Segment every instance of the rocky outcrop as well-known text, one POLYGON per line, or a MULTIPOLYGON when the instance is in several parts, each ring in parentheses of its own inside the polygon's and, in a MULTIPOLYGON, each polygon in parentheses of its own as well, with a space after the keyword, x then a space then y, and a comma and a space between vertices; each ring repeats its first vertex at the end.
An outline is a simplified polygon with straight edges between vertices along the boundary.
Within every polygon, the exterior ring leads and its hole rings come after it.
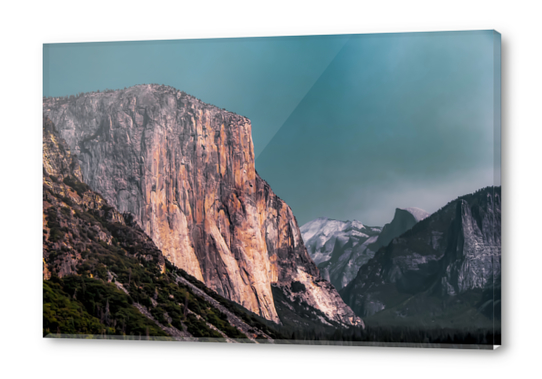
POLYGON ((225 297, 270 320, 279 322, 271 286, 288 291, 294 281, 304 283, 305 291, 292 293, 292 298, 300 298, 324 312, 328 318, 350 325, 361 323, 329 283, 321 279, 319 272, 304 248, 297 223, 290 209, 257 174, 255 169, 250 120, 204 103, 193 97, 169 87, 153 85, 140 85, 125 90, 86 94, 72 99, 49 98, 44 100, 44 113, 51 118, 73 153, 77 154, 85 182, 121 212, 128 212, 174 265, 185 270, 225 297))
POLYGON ((473 206, 465 199, 460 199, 456 205, 455 221, 452 225, 450 232, 452 236, 443 264, 445 268, 445 274, 441 279, 443 294, 454 295, 465 292, 471 289, 485 289, 494 285, 494 281, 498 278, 500 283, 501 263, 501 210, 500 189, 494 193, 488 192, 479 196, 477 205, 473 206))
POLYGON ((66 143, 58 134, 52 121, 46 117, 43 121, 43 167, 44 173, 48 176, 53 176, 61 181, 66 177, 71 175, 82 181, 82 176, 78 162, 77 157, 72 155, 70 149, 66 143))
POLYGON ((360 267, 373 257, 376 250, 372 247, 376 242, 381 231, 381 227, 369 227, 356 220, 347 222, 325 218, 319 218, 305 224, 300 228, 305 245, 311 257, 318 266, 324 278, 328 280, 338 289, 345 287, 356 275, 360 267))
POLYGON ((82 260, 82 252, 87 249, 88 241, 80 242, 90 235, 111 246, 112 235, 94 223, 88 222, 72 217, 75 213, 73 207, 94 212, 108 221, 124 224, 123 216, 113 208, 108 206, 106 202, 99 194, 92 192, 88 186, 80 181, 82 175, 76 156, 73 155, 49 118, 44 117, 43 124, 43 224, 44 239, 43 248, 44 281, 50 279, 52 272, 61 277, 76 273, 76 267, 82 260))
POLYGON ((460 317, 471 326, 485 317, 490 323, 494 321, 492 312, 487 312, 495 302, 500 301, 500 293, 501 229, 501 212, 500 187, 489 187, 456 199, 400 236, 392 240, 390 244, 380 249, 370 261, 360 269, 356 277, 340 294, 359 316, 386 319, 389 323, 408 320, 415 323, 424 320, 430 323, 438 319, 444 324, 458 326, 460 317))
POLYGON ((419 208, 396 208, 394 217, 392 221, 384 226, 378 238, 372 247, 375 251, 384 246, 388 245, 395 237, 399 236, 408 230, 412 228, 415 224, 429 216, 429 213, 419 208))

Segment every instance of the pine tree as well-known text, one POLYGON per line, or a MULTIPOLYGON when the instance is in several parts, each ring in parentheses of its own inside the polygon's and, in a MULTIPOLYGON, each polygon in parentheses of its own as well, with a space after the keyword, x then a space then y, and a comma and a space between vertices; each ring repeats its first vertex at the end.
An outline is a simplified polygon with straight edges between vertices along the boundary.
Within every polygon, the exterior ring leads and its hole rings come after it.
POLYGON ((105 321, 106 325, 110 326, 109 315, 110 317, 109 303, 108 299, 106 300, 105 315, 105 321))

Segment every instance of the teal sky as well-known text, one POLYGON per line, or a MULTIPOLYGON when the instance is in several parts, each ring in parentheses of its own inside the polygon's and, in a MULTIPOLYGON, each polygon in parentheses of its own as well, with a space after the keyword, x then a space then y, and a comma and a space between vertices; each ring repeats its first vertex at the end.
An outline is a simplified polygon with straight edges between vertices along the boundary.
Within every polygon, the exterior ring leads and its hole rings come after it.
POLYGON ((396 207, 419 207, 432 212, 458 196, 488 185, 499 184, 500 150, 494 147, 501 143, 493 125, 500 120, 500 35, 492 31, 457 32, 225 39, 44 45, 44 96, 60 96, 90 91, 121 88, 144 83, 167 84, 197 97, 204 101, 248 117, 252 122, 257 170, 279 196, 291 206, 300 224, 322 216, 339 219, 357 219, 369 225, 382 225, 390 220, 396 207))

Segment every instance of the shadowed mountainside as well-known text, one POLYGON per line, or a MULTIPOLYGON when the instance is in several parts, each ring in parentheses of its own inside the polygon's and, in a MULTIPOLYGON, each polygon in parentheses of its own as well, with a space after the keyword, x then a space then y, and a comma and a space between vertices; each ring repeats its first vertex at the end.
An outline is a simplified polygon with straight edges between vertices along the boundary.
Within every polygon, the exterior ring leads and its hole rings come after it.
POLYGON ((463 196, 451 202, 432 215, 416 224, 412 229, 392 240, 390 244, 380 249, 370 261, 360 269, 355 279, 345 288, 341 290, 341 295, 357 314, 366 318, 366 322, 375 325, 432 327, 450 327, 458 330, 469 327, 477 327, 500 331, 501 223, 501 187, 488 187, 469 195, 463 196))

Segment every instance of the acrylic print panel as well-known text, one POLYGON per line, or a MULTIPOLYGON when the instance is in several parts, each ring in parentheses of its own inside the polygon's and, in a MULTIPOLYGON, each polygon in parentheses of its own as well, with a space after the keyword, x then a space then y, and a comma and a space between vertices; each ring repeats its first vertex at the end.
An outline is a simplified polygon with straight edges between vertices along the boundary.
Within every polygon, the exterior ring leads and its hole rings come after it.
POLYGON ((495 348, 501 341, 500 37, 496 31, 452 32, 313 36, 59 44, 44 44, 43 153, 43 335, 47 337, 151 340, 473 348, 495 348))

